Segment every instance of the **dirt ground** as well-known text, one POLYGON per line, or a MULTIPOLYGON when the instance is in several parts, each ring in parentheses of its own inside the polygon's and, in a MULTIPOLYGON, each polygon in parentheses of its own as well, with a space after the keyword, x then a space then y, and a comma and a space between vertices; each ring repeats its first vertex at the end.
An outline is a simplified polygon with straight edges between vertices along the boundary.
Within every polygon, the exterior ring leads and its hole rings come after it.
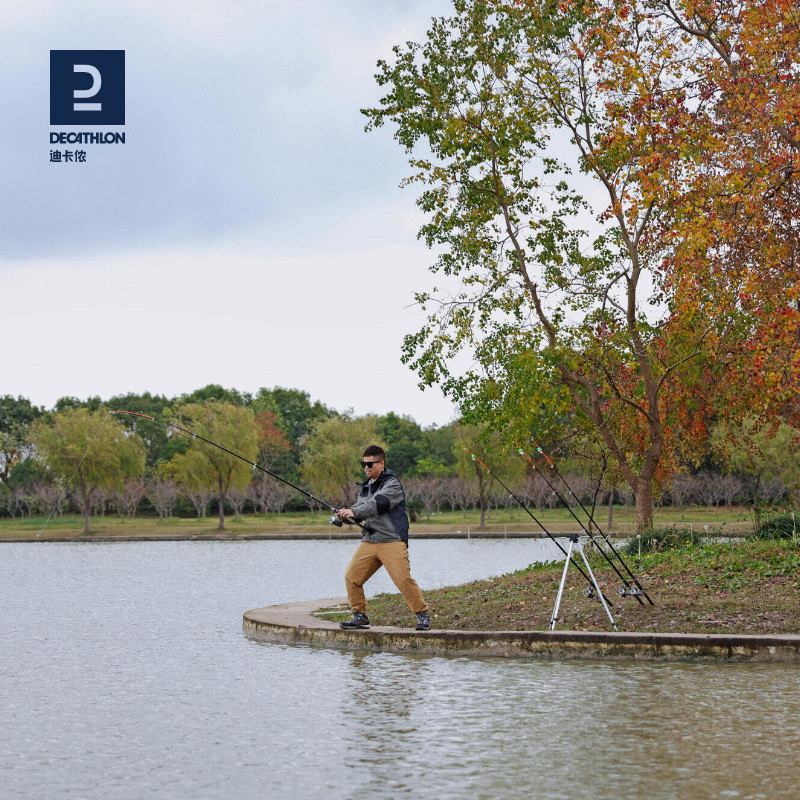
MULTIPOLYGON (((613 604, 611 610, 620 631, 774 634, 800 634, 800 547, 790 541, 735 541, 695 544, 641 556, 625 557, 626 562, 640 581, 655 604, 639 604, 634 597, 621 598, 616 591, 623 583, 595 552, 591 559, 603 591, 613 604)), ((539 565, 494 579, 426 592, 433 628, 468 630, 543 630, 548 629, 564 564, 539 565)), ((600 601, 583 596, 587 581, 571 566, 557 627, 561 629, 586 630, 611 629, 600 601)), ((368 614, 373 625, 408 626, 414 618, 401 596, 385 594, 369 600, 368 614)))

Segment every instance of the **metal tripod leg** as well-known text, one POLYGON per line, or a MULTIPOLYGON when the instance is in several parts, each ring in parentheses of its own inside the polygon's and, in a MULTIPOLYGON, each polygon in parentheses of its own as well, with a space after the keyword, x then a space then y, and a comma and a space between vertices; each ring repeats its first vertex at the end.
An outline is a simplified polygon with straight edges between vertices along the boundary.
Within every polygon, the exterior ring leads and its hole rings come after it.
POLYGON ((615 631, 618 631, 613 617, 607 605, 602 592, 600 589, 591 567, 582 547, 580 542, 578 542, 577 547, 583 559, 590 576, 608 617, 615 631))
POLYGON ((568 549, 565 563, 555 605, 551 619, 550 630, 554 630, 557 621, 559 609, 567 575, 568 567, 570 563, 574 544, 578 540, 576 535, 574 539, 570 535, 570 543, 568 549))
POLYGON ((554 609, 550 625, 550 630, 554 630, 558 617, 558 613, 564 589, 569 565, 575 544, 583 559, 584 563, 591 578, 591 583, 599 596, 608 617, 615 631, 617 630, 616 624, 606 603, 605 599, 581 545, 578 535, 574 533, 570 535, 570 542, 554 609))

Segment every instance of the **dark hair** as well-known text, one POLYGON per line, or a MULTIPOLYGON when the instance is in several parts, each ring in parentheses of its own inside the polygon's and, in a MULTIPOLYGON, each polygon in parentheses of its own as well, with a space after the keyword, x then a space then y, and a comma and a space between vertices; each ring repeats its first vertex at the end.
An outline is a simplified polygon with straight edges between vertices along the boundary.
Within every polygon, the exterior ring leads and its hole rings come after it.
POLYGON ((363 455, 365 457, 374 457, 378 460, 385 462, 386 460, 386 454, 384 450, 380 447, 375 445, 370 445, 364 450, 363 455))

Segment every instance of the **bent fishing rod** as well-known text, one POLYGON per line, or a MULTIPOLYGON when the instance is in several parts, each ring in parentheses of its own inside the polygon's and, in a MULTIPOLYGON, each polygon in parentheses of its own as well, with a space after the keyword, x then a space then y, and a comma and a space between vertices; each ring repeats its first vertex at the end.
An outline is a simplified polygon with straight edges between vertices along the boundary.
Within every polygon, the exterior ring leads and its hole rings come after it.
MULTIPOLYGON (((584 592, 592 590, 592 594, 587 594, 587 598, 593 596, 593 588, 595 585, 591 578, 587 575, 576 561, 572 558, 571 553, 564 549, 558 541, 528 508, 498 476, 473 453, 466 447, 463 449, 470 454, 471 458, 483 467, 487 473, 493 475, 494 479, 498 482, 554 543, 565 556, 570 564, 571 562, 589 584, 589 589, 584 592)), ((613 606, 609 598, 601 591, 603 598, 609 606, 613 606)))
POLYGON ((357 526, 362 529, 366 529, 363 524, 351 519, 343 520, 336 516, 337 509, 326 501, 314 495, 264 467, 225 447, 193 431, 187 429, 175 423, 150 416, 143 413, 119 410, 109 410, 110 414, 126 415, 143 418, 152 421, 171 427, 206 443, 252 466, 253 470, 257 469, 266 474, 289 486, 307 497, 333 511, 334 515, 329 518, 329 523, 341 528, 344 521, 357 526))
POLYGON ((654 603, 627 564, 595 520, 591 512, 587 510, 576 493, 571 488, 563 476, 533 438, 531 439, 538 453, 547 461, 551 468, 567 488, 570 494, 574 497, 589 520, 589 530, 577 517, 570 506, 529 456, 522 448, 518 448, 518 452, 525 457, 532 467, 543 479, 600 551, 603 556, 623 582, 624 587, 619 590, 620 596, 630 595, 635 597, 640 604, 645 605, 639 596, 643 595, 652 606, 654 603), (599 544, 595 540, 590 530, 592 524, 633 581, 635 587, 631 587, 629 583, 599 544))

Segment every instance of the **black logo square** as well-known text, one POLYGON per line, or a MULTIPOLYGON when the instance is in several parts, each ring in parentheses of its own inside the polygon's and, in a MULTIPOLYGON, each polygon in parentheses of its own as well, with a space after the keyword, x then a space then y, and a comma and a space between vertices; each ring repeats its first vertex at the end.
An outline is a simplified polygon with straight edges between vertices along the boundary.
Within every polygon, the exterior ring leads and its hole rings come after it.
POLYGON ((50 50, 50 125, 125 125, 125 50, 50 50))

